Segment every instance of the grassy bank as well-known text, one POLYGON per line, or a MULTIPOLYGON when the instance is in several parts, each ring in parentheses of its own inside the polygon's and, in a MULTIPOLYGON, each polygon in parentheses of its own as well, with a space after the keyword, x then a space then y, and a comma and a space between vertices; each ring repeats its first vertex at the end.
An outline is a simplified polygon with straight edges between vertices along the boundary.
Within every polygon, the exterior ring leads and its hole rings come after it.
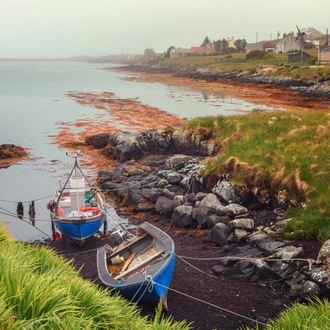
POLYGON ((153 322, 141 316, 137 307, 116 295, 111 297, 108 290, 101 290, 95 285, 81 278, 78 273, 70 263, 47 248, 20 242, 14 242, 7 231, 0 224, 0 329, 12 330, 43 329, 63 330, 78 329, 137 329, 189 329, 185 323, 176 323, 169 319, 163 319, 159 310, 153 322))
MULTIPOLYGON (((275 320, 270 321, 264 329, 265 330, 291 330, 295 329, 299 330, 322 329, 330 329, 330 324, 329 311, 330 305, 329 300, 316 298, 315 300, 310 299, 308 304, 304 305, 296 302, 293 306, 288 309, 283 311, 275 320)), ((246 329, 245 330, 252 329, 244 327, 240 330, 246 329)), ((257 330, 261 328, 257 327, 254 329, 257 330)))
POLYGON ((256 52, 255 55, 236 54, 226 55, 199 56, 189 56, 172 59, 161 57, 147 63, 180 68, 210 69, 219 72, 243 72, 248 71, 252 73, 255 73, 262 68, 268 68, 261 73, 263 74, 273 76, 283 76, 295 79, 302 79, 307 80, 311 79, 319 81, 325 81, 326 84, 330 84, 329 76, 330 74, 330 67, 320 66, 315 65, 317 57, 317 49, 305 51, 312 57, 304 63, 303 67, 300 67, 300 62, 288 64, 288 54, 283 54, 260 52, 256 52))
POLYGON ((246 184, 257 187, 264 186, 268 188, 270 192, 288 196, 296 207, 289 210, 287 216, 294 218, 285 228, 285 237, 290 239, 311 238, 316 238, 320 240, 330 239, 330 190, 329 179, 330 163, 329 159, 330 149, 329 143, 330 137, 330 112, 320 110, 314 111, 288 112, 284 111, 253 114, 244 116, 216 117, 202 117, 190 121, 188 125, 191 130, 200 134, 212 135, 221 150, 217 156, 208 160, 206 169, 206 173, 217 174, 230 173, 236 184, 246 184))

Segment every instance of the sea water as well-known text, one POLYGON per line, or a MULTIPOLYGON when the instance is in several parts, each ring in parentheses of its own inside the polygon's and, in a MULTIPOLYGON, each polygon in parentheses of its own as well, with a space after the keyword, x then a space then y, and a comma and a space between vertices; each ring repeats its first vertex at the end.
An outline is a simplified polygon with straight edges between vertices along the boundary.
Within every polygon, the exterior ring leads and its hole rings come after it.
MULTIPOLYGON (((58 186, 58 182, 68 175, 73 165, 72 158, 66 157, 66 151, 53 144, 50 136, 58 134, 60 122, 71 123, 83 118, 92 118, 102 111, 93 107, 82 106, 65 95, 70 91, 83 92, 114 92, 118 98, 134 98, 141 102, 161 109, 177 116, 189 118, 208 115, 229 115, 248 111, 259 106, 237 99, 228 98, 220 92, 215 95, 198 92, 198 85, 193 91, 185 87, 167 86, 160 83, 149 83, 137 82, 124 79, 128 74, 111 70, 105 70, 105 64, 74 62, 0 62, 0 144, 15 144, 27 149, 32 157, 5 169, 0 169, 0 221, 6 225, 16 239, 29 241, 34 240, 41 240, 51 236, 51 227, 49 213, 46 207, 47 202, 52 198, 58 186), (32 201, 35 201, 36 219, 34 228, 28 218, 28 209, 32 201), (19 220, 16 215, 17 202, 23 202, 24 208, 24 220, 19 220)), ((122 221, 111 208, 111 217, 118 221, 122 221)))

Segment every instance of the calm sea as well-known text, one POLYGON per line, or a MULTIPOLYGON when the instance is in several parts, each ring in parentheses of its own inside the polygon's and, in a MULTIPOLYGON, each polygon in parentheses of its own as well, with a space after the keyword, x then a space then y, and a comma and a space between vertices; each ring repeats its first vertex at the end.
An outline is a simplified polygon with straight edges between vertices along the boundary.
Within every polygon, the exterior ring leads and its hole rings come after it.
MULTIPOLYGON (((47 238, 51 233, 50 220, 46 205, 53 195, 58 186, 58 181, 64 178, 71 169, 73 160, 65 156, 65 151, 52 144, 49 136, 57 133, 59 122, 73 122, 82 118, 92 118, 101 110, 91 107, 84 107, 65 96, 68 91, 101 92, 107 91, 115 93, 119 98, 137 98, 140 102, 154 106, 178 116, 190 118, 207 115, 231 115, 238 111, 248 111, 259 106, 235 99, 230 99, 220 93, 216 95, 201 93, 182 87, 168 86, 160 84, 135 82, 124 80, 125 73, 104 70, 105 65, 73 62, 0 62, 0 144, 10 143, 28 148, 32 158, 5 169, 0 169, 0 219, 9 229, 15 238, 28 241, 47 238), (28 220, 19 220, 16 215, 17 202, 23 202, 24 208, 24 216, 28 217, 29 202, 35 201, 36 211, 36 227, 32 226, 28 220)), ((111 214, 117 221, 121 221, 112 209, 111 214)))

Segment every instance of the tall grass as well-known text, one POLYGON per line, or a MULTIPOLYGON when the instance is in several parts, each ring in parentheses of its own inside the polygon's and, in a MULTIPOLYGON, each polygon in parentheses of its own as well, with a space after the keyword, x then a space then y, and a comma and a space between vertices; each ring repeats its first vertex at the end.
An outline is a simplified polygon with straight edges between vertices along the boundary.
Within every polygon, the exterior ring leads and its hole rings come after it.
MULTIPOLYGON (((317 330, 330 329, 330 305, 329 301, 325 299, 316 298, 312 299, 309 299, 308 304, 303 304, 297 303, 293 304, 290 308, 280 313, 279 317, 274 320, 270 321, 264 329, 265 330, 279 330, 277 329, 286 330, 312 330, 310 329, 317 330)), ((252 328, 244 327, 245 330, 252 328)), ((259 330, 259 327, 255 328, 259 330)))
POLYGON ((0 226, 0 320, 0 329, 14 330, 41 329, 63 330, 84 329, 179 329, 189 329, 185 322, 177 323, 170 319, 163 319, 157 314, 154 322, 149 321, 146 317, 142 317, 136 305, 129 303, 118 295, 110 295, 108 290, 98 288, 93 284, 82 279, 71 263, 58 256, 48 248, 14 241, 8 236, 8 232, 0 226))
POLYGON ((195 119, 189 122, 188 127, 193 131, 201 131, 202 126, 209 130, 208 134, 214 137, 219 147, 219 152, 215 158, 210 158, 206 163, 206 173, 219 175, 225 173, 230 173, 237 184, 247 184, 252 186, 265 185, 273 192, 284 191, 298 207, 289 211, 290 216, 294 216, 294 220, 290 222, 286 228, 286 238, 317 238, 321 240, 330 239, 330 187, 329 183, 330 167, 330 112, 321 110, 308 110, 299 112, 283 111, 254 114, 243 116, 217 117, 205 117, 195 119))

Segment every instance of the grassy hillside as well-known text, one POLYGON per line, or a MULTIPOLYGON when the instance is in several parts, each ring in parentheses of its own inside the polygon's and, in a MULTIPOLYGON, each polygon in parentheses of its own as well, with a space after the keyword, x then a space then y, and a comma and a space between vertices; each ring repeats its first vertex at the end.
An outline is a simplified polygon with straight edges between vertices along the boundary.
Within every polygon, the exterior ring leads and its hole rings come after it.
POLYGON ((98 289, 94 284, 82 279, 72 265, 63 258, 58 256, 48 248, 31 245, 21 242, 14 242, 7 231, 0 224, 0 329, 13 330, 38 329, 67 330, 82 329, 86 330, 91 329, 133 329, 137 330, 144 329, 189 329, 184 322, 178 323, 174 322, 170 319, 162 319, 159 309, 154 321, 149 321, 146 317, 142 317, 136 305, 129 303, 118 295, 110 295, 108 290, 98 289))
POLYGON ((284 111, 253 114, 244 116, 216 117, 204 117, 195 119, 189 122, 189 128, 195 132, 212 134, 221 149, 217 156, 208 160, 206 172, 214 174, 230 173, 237 184, 247 184, 251 186, 266 186, 271 191, 284 196, 288 196, 297 207, 289 210, 287 216, 295 218, 286 227, 286 238, 296 239, 301 238, 316 238, 320 240, 330 239, 330 188, 329 181, 330 161, 329 157, 330 151, 330 112, 319 109, 315 111, 291 112, 284 111))

